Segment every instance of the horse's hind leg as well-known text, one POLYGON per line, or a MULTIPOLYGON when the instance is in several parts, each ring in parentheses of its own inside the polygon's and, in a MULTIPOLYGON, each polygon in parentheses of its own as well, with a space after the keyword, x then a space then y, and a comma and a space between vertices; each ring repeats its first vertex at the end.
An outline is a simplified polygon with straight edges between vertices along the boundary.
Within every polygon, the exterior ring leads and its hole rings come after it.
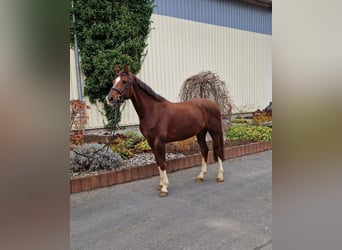
POLYGON ((209 134, 211 135, 213 142, 213 147, 215 160, 217 158, 219 166, 217 179, 215 180, 218 182, 224 182, 223 172, 224 172, 222 161, 223 160, 224 160, 223 138, 223 137, 221 128, 216 131, 210 131, 209 129, 209 134))
POLYGON ((216 181, 219 182, 224 182, 224 178, 223 174, 224 170, 223 167, 222 160, 219 156, 218 158, 218 162, 219 164, 218 175, 216 181))
POLYGON ((195 180, 199 182, 203 181, 204 179, 204 175, 206 174, 207 170, 207 165, 208 147, 205 139, 207 131, 204 129, 201 131, 196 135, 198 144, 199 144, 202 156, 202 163, 200 173, 196 178, 195 180))

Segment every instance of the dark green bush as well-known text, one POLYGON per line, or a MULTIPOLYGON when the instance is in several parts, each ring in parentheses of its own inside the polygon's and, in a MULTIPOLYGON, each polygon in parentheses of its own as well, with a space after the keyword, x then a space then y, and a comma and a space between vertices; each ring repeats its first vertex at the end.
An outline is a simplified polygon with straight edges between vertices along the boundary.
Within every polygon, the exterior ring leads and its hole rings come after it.
POLYGON ((70 42, 73 47, 74 43, 74 35, 76 32, 80 53, 82 70, 85 76, 85 94, 88 95, 91 102, 98 100, 105 103, 105 107, 106 115, 109 121, 109 126, 114 127, 120 120, 119 109, 113 109, 106 105, 105 98, 112 84, 114 73, 113 65, 121 67, 124 64, 128 65, 131 72, 135 73, 139 72, 142 62, 142 58, 145 56, 144 51, 147 45, 146 40, 150 30, 150 19, 153 9, 153 0, 118 0, 114 1, 110 0, 95 1, 81 0, 73 0, 74 8, 71 8, 70 15, 71 24, 70 29, 70 42), (72 14, 75 14, 75 24, 72 20, 72 14))

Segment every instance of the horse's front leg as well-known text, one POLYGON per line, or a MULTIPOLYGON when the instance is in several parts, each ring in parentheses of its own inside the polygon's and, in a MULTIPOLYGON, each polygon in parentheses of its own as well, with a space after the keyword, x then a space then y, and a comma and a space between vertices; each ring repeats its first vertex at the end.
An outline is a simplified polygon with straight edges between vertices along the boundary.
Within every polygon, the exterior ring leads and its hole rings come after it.
POLYGON ((160 197, 164 197, 168 196, 168 187, 169 183, 166 170, 165 153, 165 144, 160 142, 159 143, 155 143, 153 149, 156 160, 158 167, 160 175, 160 181, 159 188, 158 188, 160 191, 159 195, 160 197))
MULTIPOLYGON (((167 189, 169 185, 169 183, 167 175, 166 168, 162 169, 162 167, 158 167, 160 168, 160 171, 161 187, 159 195, 160 197, 164 197, 168 196, 168 189, 167 189)), ((165 166, 165 161, 164 164, 165 166)))

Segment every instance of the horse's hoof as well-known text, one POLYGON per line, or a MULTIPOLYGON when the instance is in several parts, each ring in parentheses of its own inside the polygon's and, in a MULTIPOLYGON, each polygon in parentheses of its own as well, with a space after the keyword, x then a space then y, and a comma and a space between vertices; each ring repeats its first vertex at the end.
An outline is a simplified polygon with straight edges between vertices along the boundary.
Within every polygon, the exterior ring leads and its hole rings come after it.
POLYGON ((159 185, 156 187, 159 192, 162 188, 162 185, 159 185))
POLYGON ((168 196, 168 192, 160 191, 159 195, 160 197, 164 197, 168 196))
POLYGON ((219 182, 224 182, 224 179, 222 178, 218 178, 217 177, 216 182, 221 183, 219 182))
POLYGON ((204 178, 200 177, 196 177, 195 180, 197 182, 203 182, 204 180, 204 178))

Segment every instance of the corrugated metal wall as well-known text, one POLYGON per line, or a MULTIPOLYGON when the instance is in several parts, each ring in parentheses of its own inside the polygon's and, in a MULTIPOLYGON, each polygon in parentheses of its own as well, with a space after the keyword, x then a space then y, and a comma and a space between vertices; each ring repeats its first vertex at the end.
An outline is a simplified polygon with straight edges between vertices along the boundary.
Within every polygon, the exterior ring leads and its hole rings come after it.
POLYGON ((142 69, 138 76, 147 83, 160 94, 165 96, 172 101, 178 101, 178 94, 181 86, 185 79, 192 75, 204 70, 210 70, 216 72, 227 84, 227 86, 235 105, 240 108, 244 106, 251 106, 251 108, 262 108, 268 104, 272 97, 271 92, 272 75, 271 70, 271 36, 253 32, 250 32, 170 17, 166 16, 162 16, 154 14, 152 17, 153 23, 153 29, 148 40, 149 48, 147 57, 145 59, 142 69))
MULTIPOLYGON (((224 12, 216 10, 221 17, 215 21, 202 22, 181 18, 157 14, 152 14, 152 28, 148 40, 147 54, 138 77, 153 88, 156 92, 172 101, 177 101, 180 88, 185 79, 192 75, 204 70, 215 71, 226 83, 235 107, 233 112, 246 112, 264 108, 272 99, 271 38, 269 31, 269 16, 263 18, 264 15, 247 17, 250 21, 242 19, 244 24, 243 29, 231 28, 228 21, 223 25, 216 23, 225 18, 224 12), (248 22, 254 23, 256 19, 259 23, 259 32, 248 31, 248 22)), ((139 121, 132 104, 127 101, 122 116, 122 125, 137 125, 139 121)), ((89 128, 102 128, 106 121, 93 104, 90 116, 89 128)), ((232 8, 228 14, 232 15, 229 20, 239 20, 250 11, 242 13, 242 7, 232 8)), ((77 96, 76 79, 73 72, 71 77, 70 98, 77 96)), ((202 5, 213 1, 201 0, 202 5)), ((162 4, 155 12, 162 12, 162 4)), ((74 71, 74 66, 71 61, 71 71, 74 71)), ((199 9, 199 13, 206 13, 199 9)), ((164 1, 155 1, 159 4, 164 1)), ((170 11, 171 7, 165 9, 170 11)))
POLYGON ((167 16, 204 23, 212 24, 218 26, 222 26, 247 31, 272 35, 272 13, 271 8, 262 7, 256 4, 246 3, 246 1, 238 0, 154 0, 155 7, 153 13, 160 15, 167 16))
MULTIPOLYGON (((88 116, 89 114, 89 119, 87 125, 86 124, 86 129, 92 129, 103 128, 108 121, 107 121, 106 117, 101 113, 105 112, 103 110, 103 104, 98 102, 95 104, 91 104, 88 97, 86 96, 82 99, 90 106, 90 110, 87 110, 88 116)), ((70 48, 70 100, 75 100, 79 99, 77 85, 77 81, 76 68, 74 51, 70 48)), ((82 83, 84 87, 84 75, 82 75, 82 83)))

